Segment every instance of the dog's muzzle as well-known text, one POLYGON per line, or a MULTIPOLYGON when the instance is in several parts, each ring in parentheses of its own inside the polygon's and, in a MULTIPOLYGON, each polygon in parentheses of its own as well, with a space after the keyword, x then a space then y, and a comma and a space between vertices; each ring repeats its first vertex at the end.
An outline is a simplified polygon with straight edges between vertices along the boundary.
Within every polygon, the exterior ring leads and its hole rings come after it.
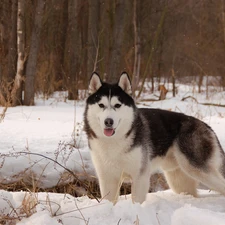
POLYGON ((114 135, 115 131, 113 127, 114 122, 113 119, 109 118, 107 118, 106 120, 105 118, 104 125, 105 123, 104 134, 109 137, 113 135, 114 135))

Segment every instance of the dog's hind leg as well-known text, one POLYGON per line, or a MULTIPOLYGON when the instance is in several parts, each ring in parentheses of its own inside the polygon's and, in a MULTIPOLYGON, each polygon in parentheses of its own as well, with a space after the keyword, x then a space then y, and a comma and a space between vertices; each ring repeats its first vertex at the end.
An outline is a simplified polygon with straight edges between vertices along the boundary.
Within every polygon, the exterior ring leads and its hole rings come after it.
POLYGON ((197 182, 192 178, 184 173, 180 168, 176 168, 176 169, 169 171, 164 171, 164 174, 166 179, 169 186, 174 192, 179 194, 182 193, 188 194, 192 195, 196 197, 197 195, 197 182))
POLYGON ((211 189, 219 192, 224 195, 225 195, 225 180, 221 172, 221 162, 220 162, 212 159, 211 158, 212 162, 207 164, 207 163, 203 166, 201 166, 197 167, 192 164, 187 159, 182 153, 178 153, 180 154, 176 154, 177 161, 182 171, 187 174, 193 179, 199 182, 200 182, 206 186, 211 189))

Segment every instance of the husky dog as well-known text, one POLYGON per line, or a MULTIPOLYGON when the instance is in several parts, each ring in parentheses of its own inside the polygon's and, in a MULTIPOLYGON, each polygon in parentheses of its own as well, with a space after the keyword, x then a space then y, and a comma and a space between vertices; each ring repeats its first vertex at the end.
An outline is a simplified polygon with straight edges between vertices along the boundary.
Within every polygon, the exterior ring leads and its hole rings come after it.
POLYGON ((102 198, 107 199, 115 203, 118 197, 121 184, 124 178, 129 177, 132 181, 132 198, 134 202, 142 203, 145 199, 150 184, 149 180, 151 175, 160 169, 163 171, 169 186, 175 193, 186 193, 197 197, 197 184, 200 183, 225 195, 225 155, 216 135, 210 127, 196 118, 179 113, 157 109, 137 108, 131 95, 132 93, 130 79, 126 73, 122 73, 117 84, 111 84, 103 82, 97 73, 93 73, 89 85, 89 96, 86 101, 86 107, 84 115, 85 130, 88 138, 91 155, 99 181, 102 198))

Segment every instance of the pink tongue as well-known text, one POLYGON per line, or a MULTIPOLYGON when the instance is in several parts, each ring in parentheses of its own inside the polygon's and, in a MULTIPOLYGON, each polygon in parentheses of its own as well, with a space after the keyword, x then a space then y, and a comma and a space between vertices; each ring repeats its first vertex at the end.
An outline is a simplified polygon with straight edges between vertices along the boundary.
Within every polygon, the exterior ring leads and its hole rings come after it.
POLYGON ((107 136, 112 136, 114 133, 114 129, 104 129, 104 134, 107 136))

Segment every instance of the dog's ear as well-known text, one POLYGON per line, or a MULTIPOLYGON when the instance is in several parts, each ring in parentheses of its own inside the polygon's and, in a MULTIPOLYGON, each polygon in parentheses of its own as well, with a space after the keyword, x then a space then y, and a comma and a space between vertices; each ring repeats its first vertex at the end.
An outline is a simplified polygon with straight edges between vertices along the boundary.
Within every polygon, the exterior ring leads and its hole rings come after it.
POLYGON ((93 73, 90 80, 89 84, 89 88, 88 90, 89 94, 93 94, 94 93, 102 86, 102 82, 99 76, 96 72, 93 72, 93 73))
POLYGON ((127 73, 125 72, 123 72, 120 77, 118 84, 118 86, 120 86, 126 93, 130 95, 132 94, 132 90, 131 83, 130 79, 127 73))

